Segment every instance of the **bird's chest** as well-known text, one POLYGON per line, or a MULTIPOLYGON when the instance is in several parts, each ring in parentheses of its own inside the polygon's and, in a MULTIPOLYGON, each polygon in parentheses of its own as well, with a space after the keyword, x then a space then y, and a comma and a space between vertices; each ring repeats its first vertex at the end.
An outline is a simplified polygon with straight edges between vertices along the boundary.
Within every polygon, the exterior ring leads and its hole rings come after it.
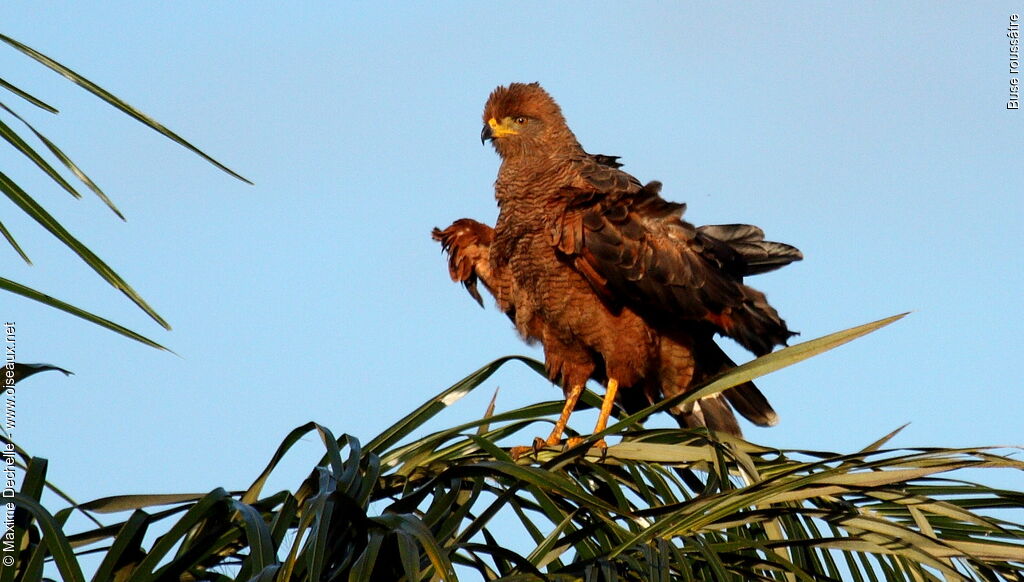
POLYGON ((513 280, 517 286, 530 293, 540 293, 565 278, 567 267, 565 257, 558 255, 551 241, 550 226, 557 216, 557 211, 548 211, 539 205, 508 205, 502 207, 495 228, 495 236, 492 245, 492 260, 499 265, 507 265, 513 280))
POLYGON ((522 327, 535 317, 542 320, 566 337, 575 337, 585 329, 597 324, 590 319, 604 307, 587 282, 572 265, 572 259, 558 252, 552 243, 550 229, 551 219, 536 217, 528 220, 521 216, 502 214, 496 226, 492 260, 504 264, 510 274, 513 298, 516 305, 518 323, 522 327))

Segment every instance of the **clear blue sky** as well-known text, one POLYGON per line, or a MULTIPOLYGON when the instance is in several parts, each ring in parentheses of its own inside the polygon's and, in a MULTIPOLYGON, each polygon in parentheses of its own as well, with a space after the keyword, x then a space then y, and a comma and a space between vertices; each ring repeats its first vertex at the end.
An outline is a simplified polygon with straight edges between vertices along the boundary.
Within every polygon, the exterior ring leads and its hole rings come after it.
MULTIPOLYGON (((20 359, 61 364, 77 375, 42 374, 18 386, 16 440, 31 453, 51 459, 49 478, 81 501, 119 493, 200 491, 248 486, 289 430, 311 419, 366 441, 433 394, 494 358, 515 352, 534 355, 491 304, 482 311, 449 277, 429 230, 465 216, 491 222, 497 214, 491 190, 499 159, 478 141, 482 104, 496 84, 539 80, 555 96, 586 149, 619 156, 638 179, 663 181, 665 197, 689 203, 688 218, 697 223, 749 222, 804 250, 805 261, 755 280, 803 340, 912 309, 913 315, 880 332, 759 381, 783 419, 772 430, 746 426, 749 439, 771 446, 852 451, 909 422, 899 446, 961 446, 1024 443, 1020 373, 1023 112, 1005 110, 1010 77, 1007 23, 1021 3, 912 3, 860 6, 614 3, 449 4, 435 11, 420 5, 246 3, 13 2, 0 7, 1 31, 60 60, 155 117, 255 183, 237 182, 15 52, 0 46, 2 76, 62 109, 56 119, 4 96, 98 181, 129 218, 122 224, 95 197, 75 202, 6 148, 1 166, 128 280, 175 328, 165 333, 7 202, 1 217, 37 264, 27 268, 10 249, 1 251, 4 275, 141 330, 182 355, 159 352, 20 298, 0 294, 0 317, 17 321, 20 359)), ((496 385, 504 409, 558 396, 547 382, 515 363, 437 419, 442 426, 479 417, 496 385)), ((313 436, 297 447, 271 486, 295 488, 323 449, 313 436)), ((582 414, 575 428, 589 430, 593 418, 582 414)))

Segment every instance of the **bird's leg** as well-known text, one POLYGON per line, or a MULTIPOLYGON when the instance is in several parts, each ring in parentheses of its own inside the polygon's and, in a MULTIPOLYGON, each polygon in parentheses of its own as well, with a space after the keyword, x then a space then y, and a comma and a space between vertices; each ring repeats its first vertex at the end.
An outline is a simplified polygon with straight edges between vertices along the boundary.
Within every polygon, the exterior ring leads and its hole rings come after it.
MULTIPOLYGON (((618 389, 618 382, 613 378, 609 378, 605 395, 594 431, 594 434, 604 430, 607 426, 609 417, 614 406, 615 401, 618 389)), ((602 448, 607 448, 607 444, 603 438, 595 443, 595 446, 602 448)))
POLYGON ((566 401, 561 414, 556 423, 551 433, 545 441, 546 446, 554 446, 559 444, 568 420, 576 405, 583 390, 583 384, 572 386, 566 394, 566 401))
MULTIPOLYGON (((546 446, 556 446, 561 442, 561 438, 567 424, 568 419, 575 407, 583 390, 583 384, 570 387, 569 391, 565 393, 566 400, 562 411, 551 433, 546 440, 541 440, 539 437, 535 439, 533 446, 518 446, 510 448, 510 454, 514 460, 526 453, 539 451, 546 446)), ((574 444, 570 438, 570 447, 574 444)))

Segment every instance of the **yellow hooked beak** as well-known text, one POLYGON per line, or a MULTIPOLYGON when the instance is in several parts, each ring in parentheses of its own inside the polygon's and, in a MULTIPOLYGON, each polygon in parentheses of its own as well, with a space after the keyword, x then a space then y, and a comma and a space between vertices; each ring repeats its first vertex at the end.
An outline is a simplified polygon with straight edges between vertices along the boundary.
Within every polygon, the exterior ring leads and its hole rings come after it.
POLYGON ((491 117, 481 131, 481 141, 482 143, 489 139, 492 140, 502 138, 511 135, 515 135, 519 132, 511 126, 511 119, 507 118, 500 123, 495 119, 491 117))

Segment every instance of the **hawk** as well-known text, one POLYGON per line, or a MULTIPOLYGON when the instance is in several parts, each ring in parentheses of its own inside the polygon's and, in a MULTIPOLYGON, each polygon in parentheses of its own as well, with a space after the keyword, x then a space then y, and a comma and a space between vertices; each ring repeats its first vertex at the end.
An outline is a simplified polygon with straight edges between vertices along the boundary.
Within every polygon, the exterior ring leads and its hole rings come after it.
MULTIPOLYGON (((715 341, 715 334, 730 337, 759 357, 795 336, 762 293, 743 283, 746 276, 767 272, 803 258, 791 245, 767 241, 759 227, 739 224, 696 227, 683 219, 685 205, 662 199, 660 182, 642 183, 622 169, 617 157, 587 154, 568 126, 556 101, 538 84, 514 83, 496 88, 485 103, 481 141, 490 140, 502 160, 494 190, 500 212, 494 228, 464 217, 443 230, 434 228, 433 237, 448 254, 449 275, 483 305, 477 286, 481 282, 526 341, 542 343, 548 377, 563 388, 566 404, 545 444, 558 445, 586 382, 592 379, 607 387, 594 432, 604 431, 615 402, 632 411, 684 391, 735 366, 715 341)), ((776 425, 778 416, 754 384, 749 382, 670 411, 682 427, 699 427, 742 435, 733 408, 753 423, 764 426, 776 425)))

